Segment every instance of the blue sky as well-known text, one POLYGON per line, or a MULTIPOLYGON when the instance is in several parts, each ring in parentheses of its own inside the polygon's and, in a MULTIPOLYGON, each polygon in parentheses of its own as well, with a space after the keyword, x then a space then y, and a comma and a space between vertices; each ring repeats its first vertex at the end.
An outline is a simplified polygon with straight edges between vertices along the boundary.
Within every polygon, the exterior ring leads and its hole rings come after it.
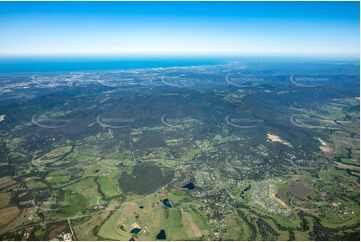
POLYGON ((360 30, 359 21, 359 2, 0 2, 0 56, 17 55, 104 55, 157 53, 164 54, 220 54, 293 55, 323 55, 340 56, 359 55, 360 30))

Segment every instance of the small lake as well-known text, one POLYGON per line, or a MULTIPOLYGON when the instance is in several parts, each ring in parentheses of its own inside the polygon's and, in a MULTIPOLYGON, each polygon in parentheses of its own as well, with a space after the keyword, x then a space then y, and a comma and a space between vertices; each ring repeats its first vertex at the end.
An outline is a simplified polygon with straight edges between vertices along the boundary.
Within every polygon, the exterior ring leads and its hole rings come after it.
POLYGON ((172 206, 169 200, 170 199, 165 198, 167 199, 163 199, 163 202, 162 200, 163 205, 167 208, 172 208, 172 206))
POLYGON ((187 188, 188 190, 192 190, 196 187, 195 186, 193 182, 189 182, 189 183, 181 187, 183 188, 187 188))
POLYGON ((164 229, 161 229, 159 233, 157 234, 156 239, 159 240, 166 240, 166 234, 164 229))

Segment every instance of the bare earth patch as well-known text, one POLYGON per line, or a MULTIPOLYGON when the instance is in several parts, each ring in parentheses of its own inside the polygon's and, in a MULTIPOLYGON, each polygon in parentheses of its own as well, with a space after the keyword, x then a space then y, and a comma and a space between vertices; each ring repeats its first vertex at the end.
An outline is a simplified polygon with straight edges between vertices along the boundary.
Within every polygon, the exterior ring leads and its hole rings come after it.
POLYGON ((124 224, 126 220, 136 212, 138 207, 137 203, 133 202, 129 202, 131 203, 127 203, 124 208, 122 213, 118 219, 117 224, 120 225, 127 226, 124 224))
POLYGON ((0 228, 2 224, 3 225, 4 225, 8 223, 16 217, 20 212, 20 211, 17 207, 13 206, 14 207, 8 207, 0 209, 0 228))
POLYGON ((182 222, 186 229, 186 231, 187 235, 191 238, 198 238, 202 237, 202 233, 197 225, 194 221, 190 213, 186 212, 182 209, 181 211, 182 217, 182 222))
POLYGON ((277 189, 276 188, 273 184, 270 184, 269 187, 269 192, 271 199, 273 199, 275 201, 284 208, 288 210, 289 210, 289 208, 285 202, 281 199, 276 196, 277 189))
POLYGON ((0 193, 0 208, 7 206, 9 204, 11 196, 11 193, 9 192, 4 192, 0 193))
POLYGON ((278 136, 270 133, 267 133, 267 139, 271 141, 272 142, 277 142, 281 143, 290 147, 292 147, 292 145, 288 142, 282 139, 278 136))
POLYGON ((51 240, 58 236, 59 234, 65 230, 66 226, 67 225, 63 224, 55 228, 49 232, 48 239, 51 240))
POLYGON ((320 138, 317 139, 319 140, 321 144, 320 147, 319 147, 321 151, 325 154, 331 154, 333 151, 333 149, 327 145, 327 143, 320 138))
POLYGON ((348 169, 356 171, 359 171, 360 169, 358 166, 345 164, 340 162, 334 162, 338 168, 344 169, 348 169))
POLYGON ((319 147, 322 152, 326 154, 330 154, 334 151, 333 150, 331 147, 327 146, 320 145, 322 146, 319 147))
POLYGON ((3 177, 1 178, 0 179, 0 189, 2 189, 13 185, 16 184, 16 181, 13 180, 9 177, 3 177))

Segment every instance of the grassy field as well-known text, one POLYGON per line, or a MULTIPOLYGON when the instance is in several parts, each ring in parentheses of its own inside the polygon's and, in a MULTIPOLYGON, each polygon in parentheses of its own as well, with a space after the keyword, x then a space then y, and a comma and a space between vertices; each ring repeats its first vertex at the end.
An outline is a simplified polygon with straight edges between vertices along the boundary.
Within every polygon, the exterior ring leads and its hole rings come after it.
POLYGON ((118 181, 115 179, 110 179, 112 178, 102 176, 97 178, 97 181, 100 186, 101 191, 102 191, 107 199, 117 196, 118 196, 121 194, 121 190, 120 190, 118 181))
POLYGON ((0 208, 7 206, 9 204, 11 197, 11 193, 9 192, 1 192, 0 195, 0 208))
POLYGON ((41 180, 34 178, 30 178, 26 180, 26 182, 27 186, 31 189, 36 188, 44 188, 48 186, 41 181, 41 180))
POLYGON ((101 227, 98 233, 98 235, 107 240, 129 240, 130 237, 125 236, 118 233, 115 227, 119 218, 121 215, 123 211, 124 207, 121 207, 113 213, 105 223, 101 227))
POLYGON ((46 178, 46 179, 48 182, 57 184, 66 183, 70 180, 71 176, 65 172, 63 171, 53 171, 55 172, 51 172, 46 178))
POLYGON ((100 202, 101 196, 98 191, 97 185, 93 177, 88 177, 68 186, 62 189, 66 190, 64 191, 68 190, 81 195, 83 197, 84 197, 87 202, 88 207, 97 205, 100 202))
POLYGON ((62 202, 61 203, 60 202, 61 206, 58 210, 56 210, 52 213, 56 216, 65 217, 65 218, 69 217, 74 216, 81 213, 83 209, 87 207, 88 202, 87 202, 86 198, 79 194, 71 191, 65 191, 64 194, 64 198, 62 202))

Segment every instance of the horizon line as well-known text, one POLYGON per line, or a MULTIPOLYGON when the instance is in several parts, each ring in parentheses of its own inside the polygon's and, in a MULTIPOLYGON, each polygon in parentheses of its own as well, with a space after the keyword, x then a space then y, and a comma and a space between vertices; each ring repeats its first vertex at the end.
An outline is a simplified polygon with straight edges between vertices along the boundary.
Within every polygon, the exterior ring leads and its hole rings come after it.
POLYGON ((92 52, 84 53, 86 52, 70 53, 44 53, 4 54, 0 53, 0 58, 31 58, 54 57, 183 57, 226 57, 326 57, 347 58, 351 57, 360 59, 360 52, 354 53, 321 53, 299 52, 221 52, 213 51, 215 52, 189 51, 190 52, 185 51, 181 52, 120 52, 116 53, 102 52, 92 52))

